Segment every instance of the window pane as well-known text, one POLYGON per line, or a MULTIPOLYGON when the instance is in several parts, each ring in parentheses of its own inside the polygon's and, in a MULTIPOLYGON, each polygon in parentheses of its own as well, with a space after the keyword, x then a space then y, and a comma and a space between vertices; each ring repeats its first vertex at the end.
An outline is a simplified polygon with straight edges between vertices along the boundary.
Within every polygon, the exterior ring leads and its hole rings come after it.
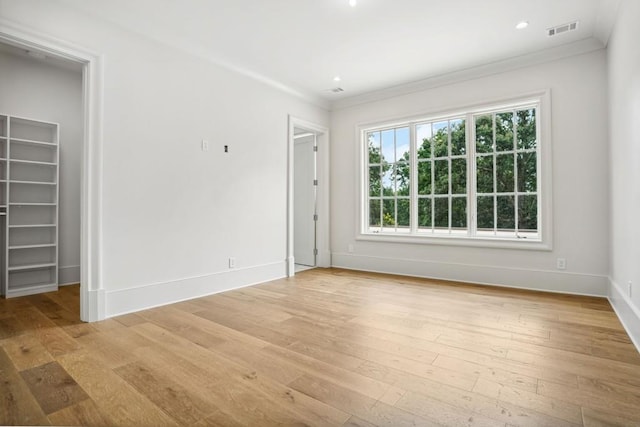
POLYGON ((378 199, 374 200, 370 200, 369 205, 369 226, 374 227, 379 227, 381 220, 381 200, 378 199))
POLYGON ((477 228, 480 230, 494 230, 494 196, 481 196, 477 198, 477 228))
POLYGON ((515 231, 515 211, 514 196, 497 196, 497 229, 504 231, 515 231))
POLYGON ((381 166, 373 166, 369 168, 369 196, 381 196, 381 166))
POLYGON ((396 223, 395 218, 395 199, 383 199, 383 227, 395 227, 396 223))
POLYGON ((393 196, 395 188, 394 185, 394 168, 390 165, 384 165, 383 168, 382 184, 383 186, 383 196, 393 196))
POLYGON ((465 197, 453 197, 452 202, 451 211, 452 209, 451 218, 451 227, 456 228, 467 229, 467 212, 466 214, 467 198, 465 197))
POLYGON ((466 133, 465 120, 459 119, 457 120, 453 120, 450 122, 451 138, 451 156, 460 155, 464 155, 466 152, 466 133))
POLYGON ((396 167, 396 171, 397 191, 398 195, 406 196, 410 196, 410 167, 408 163, 404 162, 399 162, 396 167))
POLYGON ((523 192, 533 192, 537 191, 537 163, 536 152, 530 153, 521 153, 517 155, 518 159, 518 191, 523 192))
POLYGON ((518 228, 521 230, 533 230, 537 231, 537 195, 527 195, 525 196, 519 196, 518 201, 519 206, 518 207, 519 212, 518 215, 518 228))
POLYGON ((448 156, 448 122, 443 122, 433 123, 433 130, 434 134, 433 138, 434 144, 434 157, 444 157, 448 156))
POLYGON ((459 159, 451 159, 451 182, 452 180, 451 190, 452 194, 466 194, 466 159, 463 158, 459 159))
POLYGON ((537 145, 536 128, 536 109, 530 109, 528 110, 521 110, 517 112, 517 131, 518 149, 535 149, 537 145))
POLYGON ((471 128, 467 130, 467 120, 463 115, 434 122, 425 122, 414 125, 407 121, 390 129, 364 131, 368 161, 366 167, 367 200, 369 232, 403 233, 410 234, 412 222, 423 234, 435 228, 463 235, 469 227, 470 211, 478 212, 473 219, 476 223, 471 229, 481 231, 480 236, 497 231, 496 237, 513 236, 516 228, 525 236, 538 238, 538 209, 540 202, 538 191, 538 144, 536 107, 515 109, 472 114, 471 128), (474 141, 467 141, 467 131, 474 134, 474 141), (470 186, 475 186, 474 197, 469 197, 470 186), (474 152, 474 158, 468 158, 469 148, 474 152), (411 218, 417 212, 418 218, 411 218), (474 170, 475 176, 468 174, 474 170))
POLYGON ((493 156, 483 156, 476 158, 477 178, 477 193, 494 193, 493 180, 493 156))
POLYGON ((418 226, 421 228, 431 228, 432 224, 432 202, 431 198, 420 198, 418 201, 418 226))
POLYGON ((476 117, 475 121, 476 133, 476 151, 479 153, 489 153, 493 151, 493 124, 491 115, 482 116, 476 117))
POLYGON ((449 200, 447 196, 442 198, 435 198, 435 207, 434 222, 436 228, 447 228, 448 230, 449 225, 448 210, 449 200))
POLYGON ((448 182, 449 178, 448 173, 448 160, 435 160, 434 163, 434 178, 435 194, 449 194, 449 187, 448 182))
POLYGON ((378 164, 381 162, 380 153, 380 132, 373 132, 368 134, 368 140, 369 160, 369 164, 378 164))
POLYGON ((395 152, 394 135, 394 131, 393 129, 381 132, 382 144, 382 149, 383 161, 390 163, 395 163, 395 152))
POLYGON ((418 150, 417 157, 420 159, 426 159, 431 157, 431 141, 432 133, 431 124, 422 124, 416 126, 416 135, 418 150))
POLYGON ((410 227, 410 203, 409 199, 397 199, 397 223, 399 227, 410 227))
POLYGON ((418 163, 418 193, 421 195, 431 195, 431 161, 424 161, 418 163))
POLYGON ((396 150, 396 161, 400 161, 403 160, 408 162, 410 159, 409 155, 410 149, 410 138, 409 127, 403 127, 395 130, 396 134, 395 138, 396 150))
POLYGON ((496 114, 496 151, 510 151, 514 150, 513 118, 513 113, 511 112, 502 113, 496 114))
POLYGON ((507 154, 505 155, 500 155, 496 156, 496 184, 497 192, 514 192, 514 159, 513 154, 507 154))

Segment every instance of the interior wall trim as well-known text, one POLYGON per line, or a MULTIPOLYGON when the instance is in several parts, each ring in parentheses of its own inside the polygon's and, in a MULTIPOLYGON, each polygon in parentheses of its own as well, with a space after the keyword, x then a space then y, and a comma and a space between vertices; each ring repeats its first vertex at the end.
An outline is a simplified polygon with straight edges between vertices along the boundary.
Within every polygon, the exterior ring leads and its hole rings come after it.
POLYGON ((333 267, 355 270, 402 275, 407 276, 494 286, 558 293, 602 297, 606 297, 608 293, 607 276, 583 273, 563 272, 495 266, 488 266, 421 260, 360 255, 348 253, 332 253, 333 267))
POLYGON ((562 45, 553 48, 516 57, 477 66, 444 74, 436 75, 419 80, 398 85, 383 89, 371 91, 332 101, 330 111, 335 111, 382 100, 415 93, 435 88, 481 78, 514 70, 584 54, 604 49, 604 43, 594 38, 590 38, 562 45))
POLYGON ((106 291, 106 306, 105 317, 112 317, 196 298, 279 279, 285 277, 285 271, 286 262, 284 261, 236 269, 163 282, 153 283, 125 289, 106 291))
POLYGON ((615 312, 638 351, 640 352, 640 309, 636 307, 620 285, 611 278, 609 276, 609 290, 608 299, 615 312))

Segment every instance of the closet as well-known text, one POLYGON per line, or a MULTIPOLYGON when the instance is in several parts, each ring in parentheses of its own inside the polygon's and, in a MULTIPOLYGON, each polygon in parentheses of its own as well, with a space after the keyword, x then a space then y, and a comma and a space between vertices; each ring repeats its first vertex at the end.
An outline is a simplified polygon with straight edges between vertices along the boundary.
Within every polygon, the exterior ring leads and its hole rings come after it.
POLYGON ((0 247, 4 252, 1 261, 2 293, 6 298, 58 290, 58 224, 59 124, 8 115, 0 115, 0 204, 1 238, 0 247))

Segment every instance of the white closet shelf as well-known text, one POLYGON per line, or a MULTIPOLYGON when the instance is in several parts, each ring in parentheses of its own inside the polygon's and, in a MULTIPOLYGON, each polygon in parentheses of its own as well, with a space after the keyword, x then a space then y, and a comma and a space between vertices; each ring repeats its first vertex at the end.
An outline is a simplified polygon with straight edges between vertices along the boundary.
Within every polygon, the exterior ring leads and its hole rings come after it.
POLYGON ((11 272, 12 271, 35 270, 48 268, 57 266, 56 265, 55 261, 50 263, 39 263, 29 264, 13 265, 9 265, 8 269, 7 270, 11 272))
MULTIPOLYGON (((10 180, 8 181, 12 184, 20 184, 41 185, 50 185, 54 186, 58 183, 52 182, 38 181, 34 181, 14 180, 10 180)), ((8 182, 5 180, 0 180, 0 182, 8 182)))
POLYGON ((26 245, 22 245, 8 246, 9 250, 17 250, 24 249, 41 248, 54 247, 57 245, 54 243, 51 243, 47 244, 38 244, 26 245))
POLYGON ((7 227, 12 228, 52 228, 56 227, 56 224, 27 224, 25 225, 10 225, 7 227))
POLYGON ((11 284, 7 292, 7 297, 14 297, 25 296, 40 293, 54 291, 58 289, 57 283, 47 281, 45 282, 32 283, 20 285, 11 284))
POLYGON ((49 166, 53 167, 57 166, 57 163, 36 161, 17 159, 9 159, 10 162, 13 163, 31 164, 38 165, 49 166))
POLYGON ((50 142, 34 140, 25 139, 21 138, 10 138, 11 143, 17 143, 33 145, 44 146, 57 147, 57 144, 50 142))
POLYGON ((39 202, 12 202, 14 203, 9 203, 9 206, 55 206, 58 204, 50 202, 45 203, 39 202))
POLYGON ((0 140, 0 162, 1 173, 0 190, 6 204, 0 211, 5 211, 4 222, 5 231, 0 237, 5 257, 1 263, 3 278, 0 282, 3 294, 7 297, 13 297, 51 291, 58 289, 58 218, 60 154, 58 124, 5 115, 0 115, 0 123, 7 128, 0 129, 0 133, 4 138, 0 140))

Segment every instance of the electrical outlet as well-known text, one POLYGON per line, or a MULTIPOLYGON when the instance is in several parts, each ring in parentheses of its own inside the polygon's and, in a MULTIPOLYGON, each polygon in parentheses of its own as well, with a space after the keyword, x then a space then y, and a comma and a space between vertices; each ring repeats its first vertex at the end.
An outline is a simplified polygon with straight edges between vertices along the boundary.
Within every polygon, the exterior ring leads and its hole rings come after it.
POLYGON ((628 281, 628 295, 631 299, 632 295, 632 281, 628 281))
POLYGON ((562 270, 566 269, 566 259, 562 258, 557 258, 557 268, 558 270, 562 270))
POLYGON ((204 139, 203 139, 201 143, 201 147, 202 151, 209 151, 209 141, 204 139))
POLYGON ((234 257, 229 257, 228 261, 229 267, 230 268, 235 268, 236 260, 234 257))
POLYGON ((348 251, 349 253, 353 253, 354 251, 354 246, 353 244, 349 244, 348 247, 348 251))

